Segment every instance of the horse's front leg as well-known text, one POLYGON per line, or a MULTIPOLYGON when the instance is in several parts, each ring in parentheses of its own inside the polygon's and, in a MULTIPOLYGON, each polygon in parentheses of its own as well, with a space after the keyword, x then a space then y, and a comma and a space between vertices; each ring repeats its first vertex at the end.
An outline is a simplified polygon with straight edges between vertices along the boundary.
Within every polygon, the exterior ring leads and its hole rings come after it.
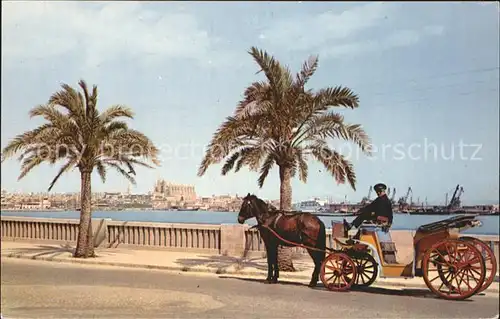
POLYGON ((272 260, 273 270, 272 283, 277 283, 278 281, 279 275, 278 256, 278 247, 279 246, 275 245, 272 250, 273 251, 272 260))
POLYGON ((267 277, 264 283, 270 283, 272 282, 273 272, 273 265, 271 255, 271 251, 272 249, 268 246, 270 245, 266 245, 266 256, 268 268, 268 272, 267 277))

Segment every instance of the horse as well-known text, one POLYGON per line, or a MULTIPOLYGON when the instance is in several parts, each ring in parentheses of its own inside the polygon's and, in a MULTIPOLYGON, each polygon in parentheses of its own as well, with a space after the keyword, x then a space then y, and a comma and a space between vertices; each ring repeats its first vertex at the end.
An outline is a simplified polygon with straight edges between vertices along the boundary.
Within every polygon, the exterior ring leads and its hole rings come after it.
POLYGON ((317 249, 317 250, 306 248, 315 265, 310 282, 308 286, 312 288, 316 287, 319 277, 320 270, 326 254, 326 232, 324 223, 316 216, 310 213, 294 212, 286 213, 271 206, 253 194, 248 194, 243 200, 238 216, 238 221, 241 225, 248 219, 255 217, 257 221, 257 225, 266 248, 268 268, 268 273, 265 283, 277 283, 279 276, 278 261, 277 257, 279 245, 290 247, 297 246, 283 241, 270 231, 266 226, 270 228, 285 240, 293 243, 300 244, 317 249))

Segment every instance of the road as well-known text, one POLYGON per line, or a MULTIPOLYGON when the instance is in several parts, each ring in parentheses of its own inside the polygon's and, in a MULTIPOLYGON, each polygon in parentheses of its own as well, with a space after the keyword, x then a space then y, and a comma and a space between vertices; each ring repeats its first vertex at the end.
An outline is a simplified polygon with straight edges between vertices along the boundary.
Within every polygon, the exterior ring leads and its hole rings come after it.
POLYGON ((188 273, 176 273, 154 270, 138 270, 87 265, 67 264, 2 258, 1 293, 3 318, 239 318, 428 318, 494 318, 498 313, 498 294, 492 293, 460 302, 437 299, 426 290, 410 290, 375 288, 367 292, 333 293, 321 288, 311 289, 302 284, 286 283, 271 285, 262 284, 261 279, 240 279, 188 273))

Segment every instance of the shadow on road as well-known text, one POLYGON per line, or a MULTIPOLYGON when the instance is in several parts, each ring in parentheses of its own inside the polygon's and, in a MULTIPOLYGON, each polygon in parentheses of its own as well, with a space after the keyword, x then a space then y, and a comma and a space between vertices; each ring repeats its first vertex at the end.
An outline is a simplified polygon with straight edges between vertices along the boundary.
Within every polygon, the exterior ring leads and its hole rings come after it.
MULTIPOLYGON (((6 249, 5 251, 7 255, 11 256, 22 257, 28 257, 36 259, 40 257, 53 258, 61 256, 61 255, 72 256, 75 250, 75 248, 71 244, 67 243, 66 244, 54 245, 36 245, 35 247, 6 249)), ((107 256, 114 255, 115 253, 109 251, 105 251, 96 249, 96 258, 107 256)))
MULTIPOLYGON (((395 296, 402 296, 420 298, 428 298, 439 299, 435 294, 428 290, 423 288, 422 289, 416 288, 396 288, 392 289, 380 287, 352 287, 350 291, 352 292, 384 295, 395 296)), ((233 279, 250 282, 264 283, 265 279, 245 278, 224 275, 226 276, 219 276, 219 278, 224 279, 233 279)), ((276 285, 301 286, 308 288, 307 284, 298 282, 284 281, 279 281, 276 285)), ((321 291, 334 294, 337 293, 343 293, 341 292, 335 292, 327 290, 322 283, 318 283, 318 286, 312 289, 317 291, 321 291)), ((474 300, 468 299, 463 302, 470 302, 474 300)))
POLYGON ((68 243, 64 244, 58 245, 38 245, 34 247, 24 248, 17 248, 9 249, 6 251, 8 255, 24 256, 28 255, 33 258, 45 256, 48 257, 56 257, 62 255, 60 254, 69 253, 73 254, 74 248, 68 243))
MULTIPOLYGON (((392 289, 380 287, 354 287, 350 290, 358 292, 374 294, 396 296, 402 296, 422 298, 430 298, 437 299, 438 297, 432 292, 427 289, 423 288, 396 288, 392 289)), ((471 301, 470 299, 465 301, 471 301)))
MULTIPOLYGON (((255 282, 264 284, 265 279, 247 278, 238 277, 230 276, 224 275, 226 276, 219 276, 219 278, 224 279, 235 279, 243 281, 251 282, 255 282)), ((307 285, 303 283, 298 282, 286 281, 277 281, 279 282, 275 285, 295 286, 303 286, 307 287, 307 285)))
POLYGON ((200 266, 204 266, 209 268, 218 269, 222 270, 231 266, 234 266, 238 270, 249 267, 267 271, 267 265, 262 264, 257 262, 263 258, 250 258, 252 259, 234 257, 217 255, 209 255, 205 256, 200 256, 200 258, 189 258, 179 259, 175 262, 178 264, 187 267, 200 266))

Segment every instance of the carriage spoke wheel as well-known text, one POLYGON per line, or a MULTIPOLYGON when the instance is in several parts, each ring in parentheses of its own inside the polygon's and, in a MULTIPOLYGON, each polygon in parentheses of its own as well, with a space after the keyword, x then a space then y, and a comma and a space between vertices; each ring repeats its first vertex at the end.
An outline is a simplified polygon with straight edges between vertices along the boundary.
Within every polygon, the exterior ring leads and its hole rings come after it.
POLYGON ((485 264, 480 251, 474 245, 467 241, 461 240, 452 240, 448 239, 439 242, 432 246, 424 255, 422 264, 424 281, 430 290, 437 295, 446 299, 461 300, 466 299, 477 293, 484 283, 486 271, 485 264))
POLYGON ((482 241, 476 238, 472 237, 464 237, 466 236, 458 238, 461 240, 465 240, 468 241, 476 247, 480 252, 484 259, 486 270, 485 280, 482 286, 477 293, 481 292, 487 289, 493 282, 495 278, 497 270, 497 261, 493 251, 489 245, 482 241))
POLYGON ((356 270, 357 275, 354 284, 356 286, 363 287, 367 287, 374 283, 377 277, 378 273, 378 265, 376 261, 373 256, 367 253, 363 253, 365 254, 355 256, 351 256, 356 265, 356 270))
POLYGON ((320 277, 322 282, 327 289, 333 291, 348 291, 354 283, 356 278, 356 264, 349 256, 343 253, 334 253, 327 256, 327 257, 322 264, 321 268, 320 277))

